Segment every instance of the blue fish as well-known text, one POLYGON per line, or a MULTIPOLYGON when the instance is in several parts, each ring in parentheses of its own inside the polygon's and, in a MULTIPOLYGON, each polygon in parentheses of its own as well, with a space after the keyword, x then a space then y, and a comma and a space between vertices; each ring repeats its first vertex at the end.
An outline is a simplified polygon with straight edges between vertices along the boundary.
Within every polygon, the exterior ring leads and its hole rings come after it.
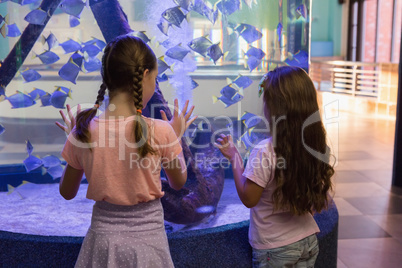
POLYGON ((305 19, 307 19, 307 8, 305 4, 302 4, 298 6, 296 10, 296 13, 303 17, 305 19))
POLYGON ((85 3, 80 0, 64 0, 59 6, 64 12, 68 14, 76 17, 79 18, 82 11, 85 6, 85 3))
POLYGON ((232 99, 238 92, 238 90, 229 85, 226 86, 220 91, 221 95, 228 99, 232 99))
POLYGON ((50 106, 51 104, 51 96, 53 96, 49 93, 47 93, 40 98, 42 106, 41 104, 42 107, 50 106))
POLYGON ((103 49, 106 45, 107 44, 103 41, 99 39, 93 37, 92 39, 84 43, 82 43, 82 47, 83 46, 89 45, 95 43, 97 47, 99 47, 102 51, 103 49))
POLYGON ((0 124, 0 135, 4 133, 5 131, 5 130, 4 126, 0 124))
POLYGON ((247 61, 247 65, 250 71, 251 72, 260 65, 261 62, 262 61, 257 58, 253 56, 249 57, 247 61))
POLYGON ((244 112, 241 118, 241 120, 244 120, 244 124, 245 124, 247 128, 251 128, 254 127, 259 124, 262 120, 261 116, 253 114, 248 112, 244 112))
POLYGON ((139 38, 146 43, 150 42, 151 41, 145 33, 145 31, 134 31, 130 33, 132 34, 131 35, 139 38))
POLYGON ((170 8, 166 10, 162 13, 162 17, 168 21, 170 23, 180 28, 180 25, 182 22, 186 17, 179 7, 178 6, 176 7, 170 8))
POLYGON ((157 81, 159 82, 163 82, 168 81, 168 77, 164 72, 162 75, 158 75, 157 77, 157 81))
POLYGON ((57 46, 58 42, 56 36, 52 33, 50 33, 46 39, 46 37, 42 35, 40 40, 43 45, 44 45, 46 42, 48 46, 48 50, 50 50, 54 47, 57 46))
POLYGON ((250 86, 253 82, 249 77, 243 76, 239 74, 239 76, 233 81, 232 81, 228 78, 227 77, 227 81, 229 85, 233 83, 237 85, 239 88, 243 88, 244 89, 250 86))
POLYGON ((247 131, 242 135, 240 139, 244 146, 245 146, 246 150, 248 150, 253 147, 257 143, 258 139, 258 138, 253 131, 254 129, 254 127, 247 129, 247 131))
POLYGON ((283 27, 281 23, 278 23, 276 33, 277 31, 279 45, 281 46, 282 45, 281 43, 282 37, 282 33, 283 27))
POLYGON ((0 29, 0 33, 3 37, 4 38, 8 37, 7 36, 7 25, 5 24, 3 24, 0 29))
POLYGON ((297 61, 298 60, 301 63, 308 63, 308 54, 307 52, 303 50, 299 50, 295 55, 294 53, 294 59, 295 57, 297 61))
POLYGON ((51 176, 53 180, 60 178, 62 176, 64 169, 61 165, 57 165, 59 166, 54 166, 47 169, 47 173, 51 176))
POLYGON ((44 25, 46 20, 48 17, 48 13, 41 9, 42 8, 37 8, 28 13, 25 17, 24 20, 28 22, 29 23, 37 25, 44 25))
POLYGON ((230 15, 240 9, 241 9, 241 0, 221 0, 216 3, 217 8, 220 10, 223 15, 230 15))
POLYGON ((68 40, 60 44, 61 48, 62 47, 66 54, 68 53, 75 52, 82 49, 81 45, 79 43, 71 39, 68 40))
POLYGON ((247 130, 247 128, 245 125, 243 120, 235 120, 237 121, 232 121, 232 122, 226 125, 226 126, 229 130, 234 140, 238 140, 241 139, 241 138, 247 130))
POLYGON ((6 98, 10 103, 11 104, 13 109, 18 108, 24 108, 29 107, 35 104, 36 102, 28 95, 21 92, 17 91, 18 92, 6 98))
POLYGON ((158 74, 160 75, 168 69, 172 70, 172 67, 167 64, 164 60, 164 56, 162 56, 157 59, 158 65, 158 74))
POLYGON ((191 90, 192 90, 198 87, 199 85, 195 80, 191 79, 191 90))
POLYGON ((296 66, 304 69, 308 69, 308 53, 305 51, 301 50, 292 56, 294 57, 289 57, 284 61, 287 65, 292 66, 296 66))
POLYGON ((76 84, 76 80, 81 69, 81 65, 77 65, 76 60, 77 62, 82 64, 82 58, 75 58, 74 60, 73 56, 76 54, 73 54, 73 55, 67 63, 60 69, 58 73, 61 78, 68 81, 73 82, 71 83, 76 84))
POLYGON ((39 99, 47 93, 45 91, 41 89, 35 88, 34 90, 27 94, 35 101, 39 99))
POLYGON ((159 24, 158 22, 157 26, 162 33, 167 36, 168 36, 168 32, 170 26, 171 28, 171 23, 170 23, 166 20, 162 18, 161 17, 159 24))
POLYGON ((42 161, 38 158, 32 155, 29 155, 23 162, 27 173, 38 168, 41 166, 42 166, 42 161))
POLYGON ((173 44, 172 40, 168 39, 164 40, 163 42, 159 43, 161 45, 167 49, 168 49, 173 46, 174 46, 174 42, 173 44))
POLYGON ((174 59, 178 60, 182 62, 184 57, 190 52, 190 51, 182 47, 181 44, 179 44, 171 48, 166 51, 165 55, 173 59, 174 59))
POLYGON ((213 103, 216 103, 218 100, 222 102, 225 106, 225 108, 226 108, 242 100, 243 98, 244 97, 240 94, 238 93, 234 95, 232 99, 227 98, 224 96, 220 96, 218 99, 216 96, 212 96, 213 99, 213 103))
POLYGON ((193 0, 173 0, 176 4, 183 8, 184 10, 189 11, 193 8, 193 0))
POLYGON ((207 6, 209 5, 205 4, 210 2, 206 2, 203 0, 195 0, 194 3, 193 9, 192 10, 198 13, 203 16, 204 16, 214 24, 215 23, 218 16, 218 9, 214 10, 207 6))
POLYGON ((71 55, 73 56, 70 57, 70 61, 77 65, 81 70, 81 68, 84 60, 84 56, 83 56, 77 52, 71 55))
POLYGON ((24 5, 26 5, 34 3, 40 1, 38 0, 13 0, 11 1, 19 4, 23 6, 24 5))
POLYGON ((228 53, 228 51, 224 53, 222 51, 219 45, 221 43, 217 43, 210 46, 207 50, 207 54, 214 62, 215 65, 217 60, 218 61, 221 57, 225 58, 228 53))
POLYGON ((53 107, 60 109, 64 109, 65 107, 65 103, 68 96, 69 95, 59 89, 57 89, 52 93, 50 101, 53 107))
POLYGON ((56 90, 60 90, 64 92, 71 98, 71 96, 72 90, 69 88, 61 86, 56 86, 56 90))
POLYGON ((81 52, 86 52, 89 56, 90 57, 94 57, 98 55, 102 50, 97 46, 95 42, 94 43, 85 45, 81 50, 81 52))
POLYGON ((29 140, 26 140, 26 150, 29 156, 30 154, 31 156, 32 150, 33 152, 33 147, 29 140))
POLYGON ((50 64, 57 62, 60 59, 58 55, 53 52, 49 50, 42 53, 43 54, 38 55, 34 53, 35 57, 38 57, 42 62, 42 63, 47 65, 50 64))
POLYGON ((87 73, 91 72, 98 71, 101 69, 102 64, 100 60, 98 58, 94 57, 92 58, 90 58, 86 61, 84 61, 84 68, 87 72, 87 73))
POLYGON ((25 71, 21 72, 21 74, 23 77, 26 83, 30 82, 35 81, 41 78, 41 75, 35 70, 27 68, 25 71))
POLYGON ((48 155, 42 158, 41 158, 43 165, 45 168, 49 168, 61 165, 61 162, 59 158, 53 155, 48 155))
POLYGON ((0 97, 3 96, 5 96, 5 88, 4 87, 0 85, 0 97))
POLYGON ((257 58, 258 59, 262 60, 265 56, 266 55, 264 51, 258 48, 256 48, 252 46, 250 46, 249 50, 244 54, 247 55, 249 57, 253 56, 257 58))
POLYGON ((14 23, 15 24, 7 25, 8 30, 7 33, 8 38, 9 37, 17 37, 21 35, 21 33, 17 25, 14 23))
POLYGON ((3 17, 0 13, 0 26, 4 21, 7 25, 9 22, 9 15, 8 14, 5 16, 3 17))
POLYGON ((80 21, 77 17, 70 15, 69 16, 69 24, 71 28, 73 28, 79 25, 80 25, 80 21))
POLYGON ((262 38, 263 35, 262 34, 256 27, 248 24, 239 24, 235 29, 244 40, 249 44, 250 44, 262 38))
POLYGON ((188 45, 192 50, 200 54, 205 57, 209 47, 212 45, 212 42, 208 39, 206 37, 202 36, 203 37, 196 38, 189 42, 188 45))

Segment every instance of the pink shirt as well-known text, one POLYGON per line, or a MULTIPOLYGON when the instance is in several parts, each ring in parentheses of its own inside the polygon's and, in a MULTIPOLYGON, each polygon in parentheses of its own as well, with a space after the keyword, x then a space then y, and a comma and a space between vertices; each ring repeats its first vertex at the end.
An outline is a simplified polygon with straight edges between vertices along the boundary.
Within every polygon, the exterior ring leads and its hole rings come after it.
POLYGON ((90 151, 88 144, 80 143, 73 135, 74 130, 69 135, 62 152, 63 157, 69 165, 76 169, 84 170, 88 181, 87 198, 97 201, 103 200, 117 205, 134 205, 138 203, 150 201, 162 197, 164 193, 161 188, 161 182, 160 178, 161 164, 170 162, 178 156, 182 149, 175 133, 169 123, 161 120, 143 117, 147 124, 149 132, 148 140, 157 153, 156 155, 148 155, 141 159, 137 152, 137 146, 134 141, 133 134, 133 123, 137 116, 114 119, 102 119, 95 117, 91 122, 89 128, 91 135, 90 151))
POLYGON ((274 180, 275 165, 285 164, 277 161, 271 139, 267 139, 262 141, 252 150, 243 175, 245 177, 264 188, 261 198, 258 204, 250 210, 249 242, 252 247, 258 249, 270 249, 279 247, 293 243, 302 239, 312 234, 319 232, 319 229, 312 215, 308 213, 301 216, 292 215, 289 211, 277 211, 273 212, 274 205, 272 201, 272 195, 276 187, 274 180))

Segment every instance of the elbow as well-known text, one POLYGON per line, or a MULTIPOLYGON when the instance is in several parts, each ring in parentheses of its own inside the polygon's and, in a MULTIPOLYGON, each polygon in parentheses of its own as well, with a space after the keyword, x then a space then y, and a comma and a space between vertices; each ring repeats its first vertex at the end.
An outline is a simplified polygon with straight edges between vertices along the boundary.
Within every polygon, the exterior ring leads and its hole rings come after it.
POLYGON ((183 176, 180 180, 176 181, 173 183, 169 183, 169 186, 173 189, 177 191, 178 191, 183 188, 183 187, 185 184, 187 180, 187 174, 183 174, 186 176, 183 176))
POLYGON ((252 208, 256 206, 258 202, 258 199, 257 201, 248 199, 249 198, 242 197, 244 198, 240 198, 243 204, 248 208, 252 208))
POLYGON ((67 193, 66 193, 62 191, 60 191, 61 196, 66 200, 71 200, 76 196, 75 194, 67 193))

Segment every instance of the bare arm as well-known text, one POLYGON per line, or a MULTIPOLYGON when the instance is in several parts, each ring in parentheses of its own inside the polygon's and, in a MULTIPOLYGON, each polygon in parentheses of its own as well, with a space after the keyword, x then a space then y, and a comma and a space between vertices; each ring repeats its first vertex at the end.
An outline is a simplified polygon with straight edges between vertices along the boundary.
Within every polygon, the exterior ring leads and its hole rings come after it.
MULTIPOLYGON (((197 117, 190 118, 194 109, 193 105, 187 113, 188 105, 189 101, 187 100, 184 107, 181 113, 178 108, 178 101, 176 98, 174 101, 174 111, 172 119, 168 121, 166 114, 163 110, 160 111, 163 120, 169 122, 175 132, 181 144, 181 138, 185 131, 192 123, 197 117)), ((180 190, 186 182, 187 178, 187 170, 184 157, 182 151, 177 157, 168 163, 163 165, 164 170, 168 178, 169 183, 170 187, 176 190, 180 190)))
POLYGON ((187 177, 187 170, 184 157, 183 152, 179 152, 181 153, 174 159, 168 163, 163 166, 165 172, 167 176, 170 187, 176 190, 180 190, 184 185, 186 183, 187 177))
POLYGON ((76 169, 67 164, 65 168, 62 176, 60 180, 59 189, 60 193, 66 200, 70 200, 74 198, 76 195, 78 191, 82 178, 84 172, 85 171, 76 169))
POLYGON ((243 161, 240 154, 234 144, 231 136, 221 134, 216 143, 215 144, 220 150, 225 157, 230 161, 232 168, 236 189, 240 199, 245 206, 249 208, 254 207, 259 201, 263 192, 264 188, 260 186, 243 176, 244 168, 243 161))

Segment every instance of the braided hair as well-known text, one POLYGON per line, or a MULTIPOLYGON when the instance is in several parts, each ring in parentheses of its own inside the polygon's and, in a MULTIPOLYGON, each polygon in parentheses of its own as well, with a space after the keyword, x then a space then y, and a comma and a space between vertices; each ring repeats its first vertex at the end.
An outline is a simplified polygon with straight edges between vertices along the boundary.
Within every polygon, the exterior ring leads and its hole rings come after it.
POLYGON ((88 129, 90 121, 95 117, 98 108, 103 102, 106 89, 108 89, 109 97, 112 98, 116 94, 120 92, 129 92, 137 111, 137 116, 134 121, 133 132, 133 136, 135 141, 138 146, 138 152, 141 158, 149 153, 154 155, 155 151, 148 142, 148 128, 146 123, 141 114, 143 107, 143 90, 142 83, 145 70, 153 71, 156 67, 156 58, 151 48, 139 38, 129 35, 124 35, 116 38, 107 44, 102 59, 102 66, 101 73, 103 82, 99 89, 94 108, 82 111, 77 117, 77 124, 75 134, 77 139, 83 142, 89 142, 90 138, 90 134, 88 129))

